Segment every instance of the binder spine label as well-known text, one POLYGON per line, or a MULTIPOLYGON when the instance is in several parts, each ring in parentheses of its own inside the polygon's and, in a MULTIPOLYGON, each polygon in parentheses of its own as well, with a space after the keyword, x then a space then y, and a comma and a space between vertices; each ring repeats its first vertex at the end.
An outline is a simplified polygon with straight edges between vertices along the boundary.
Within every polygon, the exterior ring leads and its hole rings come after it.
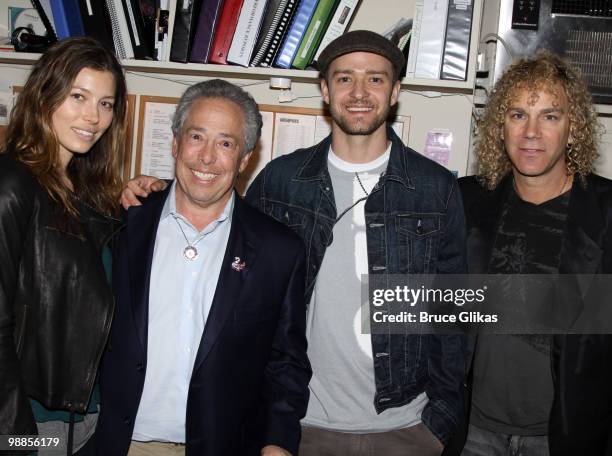
POLYGON ((253 33, 253 29, 254 21, 257 10, 256 11, 258 0, 256 0, 254 7, 249 13, 246 27, 243 35, 240 37, 241 39, 238 56, 239 58, 243 58, 247 49, 246 49, 250 34, 253 33))
POLYGON ((311 32, 308 37, 303 50, 300 56, 303 60, 306 58, 311 46, 312 46, 314 39, 318 31, 321 26, 321 21, 317 20, 312 30, 312 34, 311 32))

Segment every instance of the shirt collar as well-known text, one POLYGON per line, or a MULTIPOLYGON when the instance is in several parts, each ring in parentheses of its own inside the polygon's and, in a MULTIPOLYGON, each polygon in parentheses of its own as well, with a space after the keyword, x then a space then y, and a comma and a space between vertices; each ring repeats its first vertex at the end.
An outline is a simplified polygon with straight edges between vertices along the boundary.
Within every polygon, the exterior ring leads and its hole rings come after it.
POLYGON ((330 146, 328 157, 328 163, 343 171, 351 173, 358 173, 371 171, 377 169, 386 164, 389 159, 391 148, 391 143, 390 141, 385 151, 382 155, 366 163, 356 163, 348 162, 338 157, 330 146))
MULTIPOLYGON (((411 149, 406 148, 391 126, 387 125, 387 137, 391 142, 391 149, 386 171, 381 181, 381 186, 387 180, 395 180, 400 182, 408 188, 415 189, 408 172, 407 160, 408 160, 406 151, 411 149)), ((299 181, 325 180, 328 173, 327 165, 328 161, 328 152, 331 146, 331 134, 318 144, 312 147, 308 156, 298 169, 293 179, 299 181)))
MULTIPOLYGON (((197 231, 187 219, 176 210, 176 187, 177 183, 176 179, 172 183, 168 196, 164 204, 160 217, 160 221, 168 217, 178 217, 195 230, 193 231, 197 231)), ((232 214, 235 202, 235 192, 233 189, 230 198, 226 204, 223 211, 215 221, 211 222, 203 231, 203 235, 211 232, 221 223, 227 220, 231 223, 232 214)))

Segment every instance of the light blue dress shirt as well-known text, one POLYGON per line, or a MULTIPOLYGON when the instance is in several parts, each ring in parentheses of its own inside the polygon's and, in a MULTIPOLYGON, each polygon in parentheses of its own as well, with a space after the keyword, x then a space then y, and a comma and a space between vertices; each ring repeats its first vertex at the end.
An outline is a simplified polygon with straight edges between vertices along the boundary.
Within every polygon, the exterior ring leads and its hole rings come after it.
POLYGON ((139 441, 162 441, 180 443, 185 443, 185 431, 187 396, 194 363, 205 325, 210 311, 230 232, 234 197, 234 193, 219 217, 200 232, 176 210, 176 183, 174 181, 162 211, 156 237, 150 279, 147 366, 143 392, 136 418, 132 439, 139 441), (187 260, 182 253, 188 245, 185 235, 191 245, 196 247, 199 254, 195 260, 187 260))

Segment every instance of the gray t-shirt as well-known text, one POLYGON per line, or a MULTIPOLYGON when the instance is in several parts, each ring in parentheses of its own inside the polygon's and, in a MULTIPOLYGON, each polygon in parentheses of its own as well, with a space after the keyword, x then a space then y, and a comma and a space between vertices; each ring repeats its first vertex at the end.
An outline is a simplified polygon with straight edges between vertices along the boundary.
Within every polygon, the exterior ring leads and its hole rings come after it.
POLYGON ((365 200, 386 168, 391 147, 384 154, 373 162, 362 164, 354 164, 343 161, 330 150, 328 162, 338 216, 351 207, 335 225, 333 231, 333 243, 327 248, 320 270, 309 308, 307 324, 308 355, 312 364, 313 374, 310 384, 310 399, 307 413, 302 424, 330 430, 357 433, 383 432, 415 425, 420 422, 422 411, 428 400, 424 392, 406 406, 387 409, 378 416, 374 407, 375 382, 370 334, 361 334, 361 274, 367 274, 368 267, 364 208, 365 200))

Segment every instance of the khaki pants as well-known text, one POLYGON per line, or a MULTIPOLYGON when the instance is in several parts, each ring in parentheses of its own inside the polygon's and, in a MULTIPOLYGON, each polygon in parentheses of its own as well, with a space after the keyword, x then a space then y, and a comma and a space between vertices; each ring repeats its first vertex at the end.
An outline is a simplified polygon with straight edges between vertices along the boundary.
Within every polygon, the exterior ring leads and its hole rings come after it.
POLYGON ((128 452, 128 456, 185 456, 185 444, 180 444, 164 442, 154 442, 156 441, 146 442, 132 441, 128 452))
POLYGON ((423 423, 414 426, 389 432, 362 434, 336 432, 310 427, 302 427, 302 438, 299 450, 299 456, 436 456, 440 456, 443 449, 442 445, 423 423))

